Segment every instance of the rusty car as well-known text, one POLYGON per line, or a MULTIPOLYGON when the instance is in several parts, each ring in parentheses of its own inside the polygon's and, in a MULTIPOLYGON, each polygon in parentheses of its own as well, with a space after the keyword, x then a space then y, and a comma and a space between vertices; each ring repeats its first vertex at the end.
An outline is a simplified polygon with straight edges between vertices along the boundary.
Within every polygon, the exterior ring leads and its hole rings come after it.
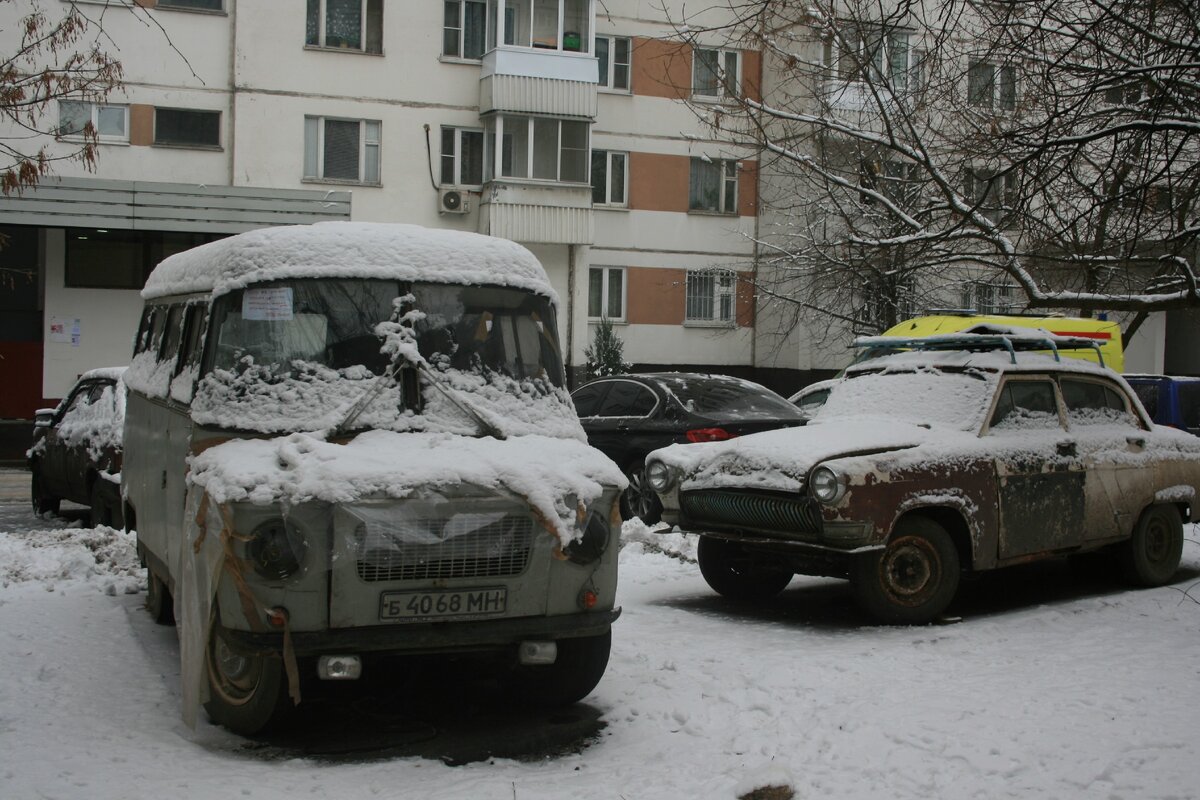
POLYGON ((719 594, 739 599, 765 599, 780 593, 795 574, 848 578, 856 601, 872 618, 891 624, 922 624, 942 617, 955 596, 962 575, 1047 558, 1105 550, 1115 554, 1129 580, 1140 586, 1160 586, 1173 579, 1181 558, 1184 522, 1196 521, 1195 494, 1200 485, 1200 440, 1181 431, 1154 425, 1128 384, 1113 370, 1078 359, 1059 358, 1056 350, 1089 345, 1080 339, 1016 332, 1010 335, 953 335, 906 341, 905 351, 851 366, 810 425, 722 442, 657 450, 647 458, 647 479, 663 500, 663 519, 699 536, 698 561, 704 578, 719 594))

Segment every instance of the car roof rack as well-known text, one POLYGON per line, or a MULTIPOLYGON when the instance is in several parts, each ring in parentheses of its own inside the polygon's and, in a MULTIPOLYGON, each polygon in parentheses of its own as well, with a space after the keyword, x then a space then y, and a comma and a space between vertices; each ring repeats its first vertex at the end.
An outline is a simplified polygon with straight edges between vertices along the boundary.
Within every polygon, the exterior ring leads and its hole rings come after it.
POLYGON ((880 348, 931 351, 949 351, 954 350, 976 352, 1003 350, 1008 352, 1013 364, 1017 364, 1016 351, 1051 351, 1056 361, 1061 361, 1060 350, 1091 350, 1095 352, 1100 365, 1104 366, 1103 354, 1099 343, 1089 338, 1065 336, 1029 331, 1000 333, 960 333, 908 338, 884 336, 859 337, 852 343, 855 348, 880 348))

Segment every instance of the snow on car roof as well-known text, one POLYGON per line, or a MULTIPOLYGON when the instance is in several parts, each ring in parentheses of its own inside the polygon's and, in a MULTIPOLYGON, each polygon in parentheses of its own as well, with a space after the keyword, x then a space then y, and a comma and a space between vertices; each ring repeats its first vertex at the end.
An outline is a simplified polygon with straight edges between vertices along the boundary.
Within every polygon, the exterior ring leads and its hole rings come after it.
POLYGON ((971 367, 998 372, 1040 372, 1050 370, 1075 372, 1113 377, 1116 373, 1093 362, 1062 356, 1057 360, 1052 356, 1037 352, 1017 352, 1015 363, 1008 350, 975 351, 957 350, 935 350, 929 351, 916 350, 895 353, 870 359, 851 366, 845 371, 847 375, 890 369, 907 370, 922 368, 967 368, 971 367))
POLYGON ((508 240, 468 232, 434 229, 406 224, 347 222, 323 222, 310 225, 259 229, 193 248, 165 259, 152 272, 141 295, 146 299, 200 292, 220 295, 257 282, 291 278, 337 278, 341 277, 416 280, 472 285, 497 285, 525 289, 558 300, 541 264, 527 248, 508 240))
POLYGON ((126 365, 119 367, 113 367, 95 368, 87 371, 80 375, 79 380, 94 379, 106 379, 120 381, 127 369, 126 365))

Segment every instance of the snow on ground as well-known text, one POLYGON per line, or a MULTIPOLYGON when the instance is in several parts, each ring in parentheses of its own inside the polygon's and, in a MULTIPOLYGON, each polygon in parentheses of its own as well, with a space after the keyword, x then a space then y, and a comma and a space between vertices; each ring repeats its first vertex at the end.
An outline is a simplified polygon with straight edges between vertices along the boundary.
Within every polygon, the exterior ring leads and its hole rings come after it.
POLYGON ((718 598, 705 586, 694 563, 694 541, 628 524, 621 559, 620 604, 609 671, 588 702, 600 709, 608 728, 581 751, 526 761, 496 759, 454 767, 415 757, 333 761, 260 755, 242 739, 205 723, 190 732, 179 718, 178 650, 172 629, 154 626, 142 609, 144 577, 133 563, 131 539, 116 531, 72 529, 9 504, 0 509, 0 798, 505 798, 730 798, 767 783, 791 783, 797 798, 1182 798, 1200 795, 1200 606, 1184 592, 1200 595, 1200 545, 1191 526, 1182 570, 1174 587, 1134 592, 1115 584, 1079 581, 1062 563, 1009 571, 969 584, 954 609, 965 621, 942 627, 888 628, 868 626, 850 605, 845 583, 797 578, 775 604, 740 607, 718 598))

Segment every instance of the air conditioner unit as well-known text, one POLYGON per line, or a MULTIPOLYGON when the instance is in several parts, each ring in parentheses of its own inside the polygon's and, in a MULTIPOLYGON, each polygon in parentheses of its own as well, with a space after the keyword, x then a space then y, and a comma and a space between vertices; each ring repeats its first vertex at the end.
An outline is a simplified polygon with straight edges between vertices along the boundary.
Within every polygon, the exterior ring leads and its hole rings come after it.
POLYGON ((441 189, 439 192, 439 203, 438 207, 439 213, 448 214, 466 214, 469 210, 469 205, 467 193, 458 190, 450 189, 441 189))

